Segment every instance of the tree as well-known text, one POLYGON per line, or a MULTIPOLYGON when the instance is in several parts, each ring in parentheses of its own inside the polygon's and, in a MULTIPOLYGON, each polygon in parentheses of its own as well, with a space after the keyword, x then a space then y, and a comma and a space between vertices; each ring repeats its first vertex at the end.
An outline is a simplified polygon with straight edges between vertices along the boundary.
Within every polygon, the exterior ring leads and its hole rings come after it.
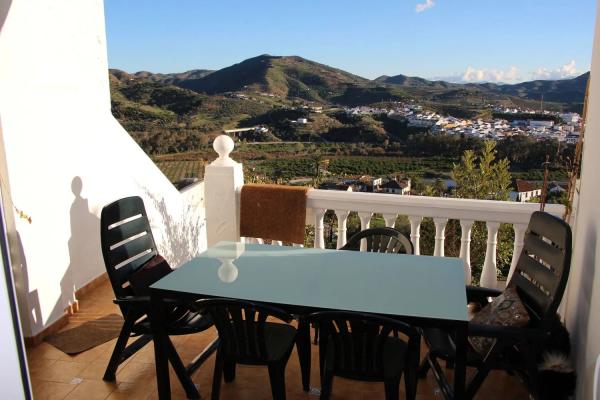
MULTIPOLYGON (((509 171, 510 163, 506 158, 496 161, 496 142, 487 140, 478 155, 473 150, 466 150, 463 154, 460 165, 454 164, 453 171, 453 177, 456 182, 455 197, 462 198, 490 200, 509 200, 511 176, 509 171)), ((485 257, 487 237, 487 229, 484 222, 477 222, 473 225, 471 240, 471 262, 474 282, 478 282, 485 257)), ((501 276, 506 276, 510 267, 514 234, 509 224, 502 224, 498 233, 497 260, 497 266, 501 276)), ((459 250, 460 228, 458 221, 451 221, 446 228, 448 244, 447 255, 457 255, 459 250)))
POLYGON ((510 162, 505 158, 496 162, 496 142, 492 141, 486 141, 483 148, 478 156, 471 150, 466 150, 463 155, 460 164, 454 164, 453 169, 453 177, 456 182, 456 188, 455 197, 462 198, 492 200, 508 200, 510 191, 511 176, 509 170, 510 162))

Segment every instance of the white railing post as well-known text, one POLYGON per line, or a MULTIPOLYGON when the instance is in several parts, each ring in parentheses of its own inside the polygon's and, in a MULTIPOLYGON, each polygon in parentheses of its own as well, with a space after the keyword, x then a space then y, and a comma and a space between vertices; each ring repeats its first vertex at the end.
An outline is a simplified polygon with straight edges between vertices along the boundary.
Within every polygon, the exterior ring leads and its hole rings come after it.
POLYGON ((345 245, 347 240, 347 222, 349 211, 343 210, 334 210, 338 221, 338 231, 336 248, 339 249, 345 245))
POLYGON ((397 216, 397 214, 384 214, 381 216, 383 216, 386 226, 387 227, 394 228, 397 216))
POLYGON ((233 139, 225 135, 220 135, 213 141, 213 148, 220 156, 206 167, 204 179, 205 183, 205 199, 207 234, 207 245, 211 246, 220 241, 239 241, 239 205, 238 190, 244 185, 243 169, 241 164, 234 161, 229 156, 234 147, 233 139))
POLYGON ((461 242, 460 253, 459 257, 464 260, 465 276, 465 280, 466 284, 470 284, 472 280, 472 273, 470 259, 470 253, 471 231, 474 221, 470 220, 460 220, 461 230, 461 242))
POLYGON ((420 216, 409 216, 408 218, 410 223, 411 229, 411 241, 413 245, 415 255, 420 255, 420 226, 423 218, 420 216))
POLYGON ((435 239, 434 256, 438 256, 443 257, 444 255, 445 231, 445 228, 448 220, 445 218, 433 218, 434 223, 436 228, 435 239))
POLYGON ((324 236, 324 224, 323 222, 326 209, 315 209, 314 212, 315 216, 315 220, 314 247, 316 248, 325 249, 324 236))
POLYGON ((480 287, 496 288, 497 284, 496 256, 497 238, 500 223, 496 222, 488 222, 486 224, 488 233, 485 259, 480 280, 480 287))
MULTIPOLYGON (((365 230, 369 228, 372 215, 372 213, 370 212, 358 212, 358 215, 360 220, 361 226, 361 230, 365 230)), ((360 245, 360 251, 366 251, 367 245, 366 240, 362 239, 360 245)))
POLYGON ((510 269, 507 278, 507 283, 509 282, 516 267, 519 258, 523 248, 524 242, 524 234, 528 224, 514 224, 513 227, 514 233, 514 237, 513 254, 510 269))

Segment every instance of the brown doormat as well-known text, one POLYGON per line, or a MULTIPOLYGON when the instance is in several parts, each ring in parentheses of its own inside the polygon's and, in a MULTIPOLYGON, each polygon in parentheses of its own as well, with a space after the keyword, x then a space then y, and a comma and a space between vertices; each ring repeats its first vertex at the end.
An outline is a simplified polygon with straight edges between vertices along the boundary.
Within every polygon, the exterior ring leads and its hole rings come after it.
POLYGON ((82 352, 106 342, 118 336, 123 324, 123 318, 117 314, 110 314, 100 318, 86 322, 81 325, 71 329, 66 330, 50 336, 44 340, 67 354, 76 354, 82 352))

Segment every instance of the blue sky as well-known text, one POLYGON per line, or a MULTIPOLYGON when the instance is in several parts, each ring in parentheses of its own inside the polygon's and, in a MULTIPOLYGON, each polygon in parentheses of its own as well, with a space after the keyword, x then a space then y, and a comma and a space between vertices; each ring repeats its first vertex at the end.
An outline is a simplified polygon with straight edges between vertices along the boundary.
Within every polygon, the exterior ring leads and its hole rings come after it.
POLYGON ((189 0, 164 1, 148 0, 105 0, 106 24, 110 67, 129 71, 180 72, 192 69, 219 69, 260 54, 297 55, 369 78, 400 74, 458 81, 483 81, 516 82, 534 79, 555 79, 573 76, 589 70, 597 0, 371 0, 367 2, 355 0, 230 0, 211 1, 189 0))

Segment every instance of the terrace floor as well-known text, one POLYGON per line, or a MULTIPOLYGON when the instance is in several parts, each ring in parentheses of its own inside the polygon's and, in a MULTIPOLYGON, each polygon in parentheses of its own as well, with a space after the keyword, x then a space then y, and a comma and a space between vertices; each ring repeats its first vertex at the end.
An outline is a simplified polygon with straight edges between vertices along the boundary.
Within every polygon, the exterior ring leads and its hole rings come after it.
MULTIPOLYGON (((116 339, 104 344, 75 356, 69 356, 45 342, 27 349, 29 367, 34 399, 39 400, 63 399, 76 400, 157 399, 153 345, 148 345, 120 366, 114 383, 101 381, 116 339)), ((252 400, 271 399, 267 368, 238 365, 235 382, 222 385, 221 399, 252 400)), ((80 299, 80 311, 71 318, 66 330, 87 321, 112 313, 119 313, 119 309, 112 303, 113 294, 110 284, 107 282, 80 299)), ((502 372, 494 372, 486 380, 477 398, 483 400, 510 399, 517 400, 529 398, 517 379, 502 372)), ((335 377, 332 399, 350 399, 369 400, 384 399, 383 384, 357 382, 335 377)), ((172 338, 177 350, 185 363, 190 361, 216 336, 213 330, 199 334, 172 338)), ((292 354, 286 370, 286 387, 289 400, 305 399, 310 400, 318 399, 316 395, 303 392, 300 380, 300 371, 297 355, 292 354)), ((214 359, 214 355, 193 374, 193 380, 198 386, 202 397, 206 399, 210 396, 214 359)), ((428 378, 419 381, 417 400, 438 400, 443 398, 430 373, 428 378)), ((311 378, 311 385, 319 387, 318 372, 318 346, 313 346, 311 378)), ((185 393, 171 370, 172 399, 185 399, 185 393)))

